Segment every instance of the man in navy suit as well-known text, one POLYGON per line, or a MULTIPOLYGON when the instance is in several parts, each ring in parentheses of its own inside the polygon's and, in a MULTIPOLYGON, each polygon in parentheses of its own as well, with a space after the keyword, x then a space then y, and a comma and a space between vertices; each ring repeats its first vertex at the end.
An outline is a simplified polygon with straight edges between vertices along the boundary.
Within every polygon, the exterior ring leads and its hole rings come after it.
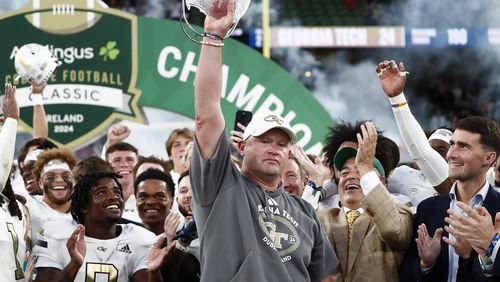
MULTIPOLYGON (((400 281, 484 281, 487 277, 481 266, 477 250, 467 238, 456 232, 460 227, 458 221, 451 223, 449 227, 445 221, 458 220, 457 215, 469 212, 478 207, 483 207, 482 215, 487 211, 494 216, 500 209, 500 194, 491 187, 486 180, 486 174, 488 170, 495 162, 500 153, 500 127, 495 121, 481 117, 470 117, 458 121, 455 125, 455 130, 451 139, 451 146, 446 156, 449 166, 449 177, 455 181, 450 192, 424 200, 418 207, 414 220, 414 241, 407 252, 400 269, 400 281), (447 217, 449 209, 450 218, 447 217)), ((494 218, 490 217, 490 224, 493 225, 494 218)))
POLYGON ((458 206, 465 212, 461 214, 451 210, 447 210, 449 215, 445 220, 451 227, 446 227, 451 234, 456 237, 460 237, 468 241, 474 250, 478 253, 481 264, 482 274, 491 281, 500 281, 500 258, 496 260, 500 246, 500 212, 496 213, 494 225, 492 222, 490 213, 483 207, 472 208, 461 202, 457 202, 458 206))

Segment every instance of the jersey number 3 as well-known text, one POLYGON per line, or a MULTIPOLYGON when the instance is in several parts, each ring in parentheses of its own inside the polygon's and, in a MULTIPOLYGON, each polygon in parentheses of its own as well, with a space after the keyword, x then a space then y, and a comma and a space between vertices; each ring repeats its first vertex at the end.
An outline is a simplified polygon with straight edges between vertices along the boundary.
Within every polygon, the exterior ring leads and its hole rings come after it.
POLYGON ((118 270, 115 266, 111 264, 95 263, 87 263, 86 266, 86 282, 92 282, 96 281, 96 276, 101 275, 106 275, 108 278, 107 282, 117 282, 118 274, 118 270))
POLYGON ((14 256, 16 265, 15 275, 15 279, 18 280, 24 278, 24 274, 20 264, 17 258, 17 255, 19 243, 19 239, 17 234, 12 223, 7 222, 6 225, 7 225, 7 229, 10 234, 12 238, 14 256))

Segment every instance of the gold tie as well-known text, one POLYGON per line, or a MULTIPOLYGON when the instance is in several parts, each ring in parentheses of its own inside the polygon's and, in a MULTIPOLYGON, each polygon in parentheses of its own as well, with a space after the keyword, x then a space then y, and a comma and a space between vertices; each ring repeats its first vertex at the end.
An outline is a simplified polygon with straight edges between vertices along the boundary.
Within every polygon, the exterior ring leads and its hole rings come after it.
POLYGON ((359 211, 355 210, 351 210, 347 212, 346 217, 347 215, 348 227, 348 241, 350 245, 352 238, 352 233, 354 221, 362 214, 359 211))

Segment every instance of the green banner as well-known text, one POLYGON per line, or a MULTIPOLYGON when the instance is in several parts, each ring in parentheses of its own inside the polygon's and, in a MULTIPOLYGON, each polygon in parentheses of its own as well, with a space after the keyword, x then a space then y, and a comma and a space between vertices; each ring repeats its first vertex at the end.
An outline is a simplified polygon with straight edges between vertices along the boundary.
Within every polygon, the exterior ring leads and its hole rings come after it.
MULTIPOLYGON (((118 10, 103 8, 96 2, 79 0, 70 5, 57 4, 55 0, 34 0, 26 7, 0 16, 0 30, 16 30, 3 38, 0 48, 0 55, 7 64, 0 65, 0 73, 6 82, 12 80, 15 74, 14 61, 15 53, 22 45, 33 42, 48 46, 63 63, 55 72, 43 94, 49 125, 49 137, 61 146, 77 147, 87 143, 100 136, 112 122, 122 119, 144 122, 141 111, 141 106, 160 108, 194 118, 193 86, 200 46, 192 42, 183 34, 177 21, 154 19, 136 16, 118 10)), ((297 134, 297 143, 305 147, 308 152, 318 153, 322 147, 321 142, 326 133, 326 127, 332 125, 333 120, 307 89, 278 65, 266 59, 259 53, 236 40, 225 39, 223 72, 222 107, 229 129, 233 126, 235 110, 243 109, 255 112, 270 111, 280 114, 288 120, 297 134)), ((21 108, 21 124, 30 130, 32 126, 32 106, 29 85, 20 83, 18 92, 21 108)))

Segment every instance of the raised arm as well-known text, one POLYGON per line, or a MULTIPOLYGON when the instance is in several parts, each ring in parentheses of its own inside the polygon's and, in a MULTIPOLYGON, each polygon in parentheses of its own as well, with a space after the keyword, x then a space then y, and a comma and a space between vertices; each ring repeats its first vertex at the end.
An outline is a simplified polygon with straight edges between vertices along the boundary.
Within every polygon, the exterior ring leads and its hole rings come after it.
POLYGON ((297 160, 300 165, 305 171, 309 180, 313 181, 318 187, 323 185, 323 182, 325 177, 323 171, 323 165, 319 162, 313 163, 309 158, 303 149, 303 148, 298 145, 292 145, 290 149, 290 156, 292 156, 297 160))
POLYGON ((16 98, 16 87, 8 83, 5 86, 5 93, 2 105, 2 110, 4 117, 1 118, 4 124, 0 133, 0 192, 2 192, 9 177, 14 156, 16 135, 19 116, 19 109, 16 98))
POLYGON ((225 127, 225 123, 220 104, 221 91, 222 87, 222 47, 220 38, 226 34, 233 24, 235 4, 235 0, 214 0, 210 11, 205 20, 205 32, 212 34, 208 36, 204 36, 197 70, 195 80, 195 117, 196 127, 195 131, 197 142, 204 159, 212 157, 217 148, 219 139, 225 127))
POLYGON ((33 79, 32 82, 32 93, 33 97, 32 98, 34 102, 33 109, 33 138, 48 138, 48 125, 45 111, 42 100, 42 93, 45 87, 46 87, 46 83, 42 83, 41 85, 37 85, 33 79))
POLYGON ((309 158, 303 149, 303 148, 296 144, 291 146, 290 151, 290 157, 294 157, 297 161, 300 167, 305 170, 307 177, 308 181, 305 187, 301 197, 312 205, 316 209, 318 208, 320 199, 323 182, 324 180, 323 167, 320 161, 313 163, 309 158), (311 180, 314 184, 310 183, 311 180))
POLYGON ((108 148, 112 145, 122 142, 131 134, 131 132, 130 128, 126 125, 118 124, 113 124, 108 130, 107 135, 107 139, 101 151, 101 158, 105 160, 106 160, 106 152, 108 148))
POLYGON ((422 128, 411 112, 403 92, 406 79, 406 73, 405 68, 402 62, 397 66, 395 61, 390 61, 386 60, 378 64, 375 70, 379 75, 381 87, 386 95, 390 100, 392 108, 399 130, 404 142, 407 147, 411 157, 417 164, 425 176, 439 193, 444 193, 449 191, 452 183, 448 179, 448 167, 447 163, 440 154, 431 147, 422 128))
POLYGON ((412 214, 408 207, 396 205, 386 188, 380 180, 379 176, 375 174, 374 161, 377 141, 378 137, 376 128, 370 121, 361 126, 362 134, 357 133, 358 145, 358 149, 355 162, 361 178, 360 181, 365 197, 362 202, 362 207, 373 218, 379 234, 383 241, 394 250, 406 250, 410 242, 412 233, 412 214))

